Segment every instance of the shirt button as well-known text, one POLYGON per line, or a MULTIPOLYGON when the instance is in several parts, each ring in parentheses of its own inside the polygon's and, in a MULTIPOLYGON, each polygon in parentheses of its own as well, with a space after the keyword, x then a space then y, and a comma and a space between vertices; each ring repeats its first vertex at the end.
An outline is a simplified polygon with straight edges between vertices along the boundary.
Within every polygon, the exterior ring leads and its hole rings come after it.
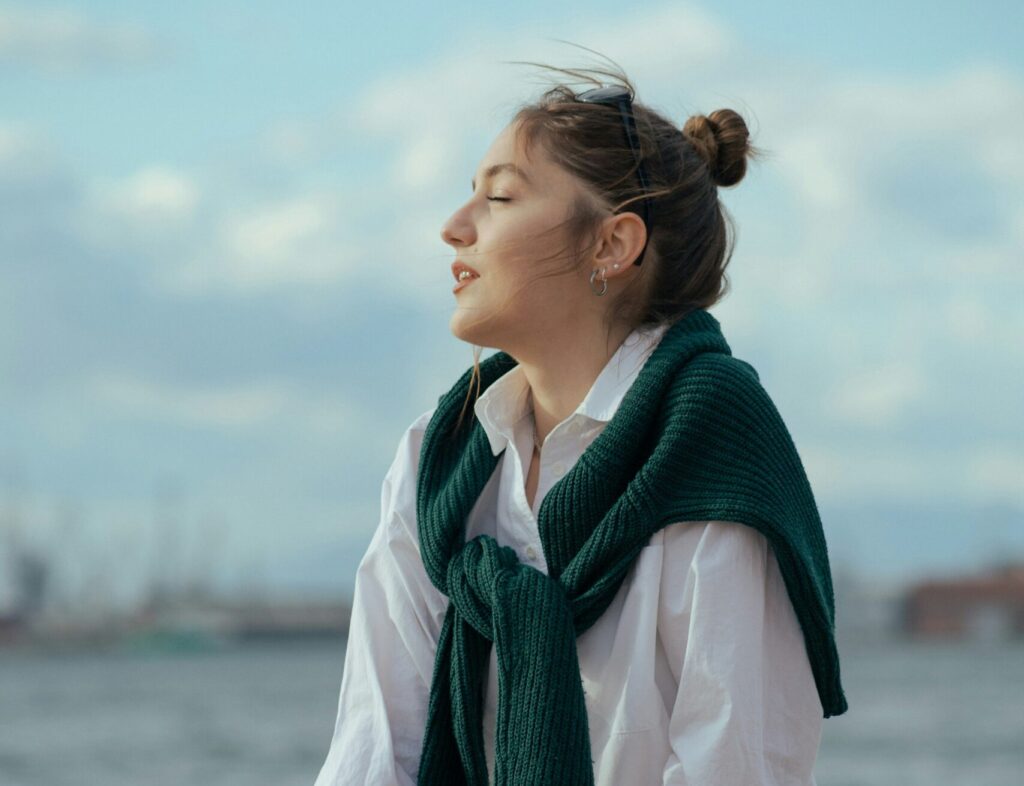
POLYGON ((537 556, 537 552, 532 545, 527 547, 526 551, 527 555, 530 560, 535 560, 537 556))
POLYGON ((560 477, 564 474, 565 470, 565 466, 563 462, 556 462, 552 467, 552 471, 556 477, 560 477))

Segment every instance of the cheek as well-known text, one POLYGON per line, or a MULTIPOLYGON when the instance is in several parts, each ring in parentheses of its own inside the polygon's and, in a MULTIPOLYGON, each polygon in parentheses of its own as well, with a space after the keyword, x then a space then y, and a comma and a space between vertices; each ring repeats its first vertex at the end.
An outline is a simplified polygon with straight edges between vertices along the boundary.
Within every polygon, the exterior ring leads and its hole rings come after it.
POLYGON ((525 236, 535 237, 549 231, 556 220, 556 207, 551 201, 532 199, 523 199, 517 202, 504 203, 502 213, 503 225, 525 236))
POLYGON ((553 228, 550 217, 541 215, 530 215, 509 224, 501 233, 500 245, 507 250, 507 256, 511 258, 524 258, 533 261, 539 261, 564 252, 562 235, 558 230, 553 228))

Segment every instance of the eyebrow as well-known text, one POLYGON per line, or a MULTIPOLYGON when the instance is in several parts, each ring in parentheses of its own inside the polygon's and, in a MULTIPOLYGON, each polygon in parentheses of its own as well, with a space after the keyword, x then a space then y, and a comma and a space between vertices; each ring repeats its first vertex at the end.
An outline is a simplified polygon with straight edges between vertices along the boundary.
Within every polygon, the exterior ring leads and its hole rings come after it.
MULTIPOLYGON (((484 173, 484 179, 487 180, 503 171, 508 171, 519 177, 525 182, 529 184, 531 182, 524 170, 510 162, 506 162, 489 166, 484 173)), ((473 191, 477 190, 475 177, 471 182, 471 187, 473 191)))

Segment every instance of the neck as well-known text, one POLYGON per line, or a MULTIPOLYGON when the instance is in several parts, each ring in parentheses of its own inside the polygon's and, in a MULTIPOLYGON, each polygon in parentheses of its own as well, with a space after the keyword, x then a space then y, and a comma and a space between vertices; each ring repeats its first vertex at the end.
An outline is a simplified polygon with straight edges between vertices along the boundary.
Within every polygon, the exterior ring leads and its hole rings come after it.
POLYGON ((538 443, 543 442, 551 431, 577 408, 595 381, 632 329, 627 326, 619 326, 612 330, 607 343, 602 339, 576 342, 563 346, 549 345, 549 351, 529 359, 517 359, 529 383, 530 395, 538 443))

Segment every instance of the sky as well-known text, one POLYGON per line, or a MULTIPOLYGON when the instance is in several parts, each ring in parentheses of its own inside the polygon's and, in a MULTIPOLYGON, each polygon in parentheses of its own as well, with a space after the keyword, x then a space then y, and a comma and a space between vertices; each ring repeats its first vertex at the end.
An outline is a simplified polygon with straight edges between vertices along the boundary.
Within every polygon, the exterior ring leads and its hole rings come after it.
POLYGON ((449 332, 452 249, 441 240, 442 223, 464 200, 483 153, 520 104, 539 97, 549 78, 513 59, 580 68, 601 63, 580 45, 613 59, 637 85, 637 98, 677 120, 727 106, 745 116, 755 143, 771 152, 720 198, 738 227, 727 298, 712 308, 735 355, 753 364, 794 438, 818 502, 833 565, 886 583, 977 570, 993 559, 1024 557, 1024 62, 1020 3, 871 2, 858 4, 656 3, 385 4, 371 12, 352 3, 179 2, 0 3, 0 557, 21 548, 46 551, 64 602, 131 603, 154 584, 194 582, 230 591, 328 595, 350 591, 356 567, 379 521, 381 484, 403 432, 473 363, 473 349, 449 332))

